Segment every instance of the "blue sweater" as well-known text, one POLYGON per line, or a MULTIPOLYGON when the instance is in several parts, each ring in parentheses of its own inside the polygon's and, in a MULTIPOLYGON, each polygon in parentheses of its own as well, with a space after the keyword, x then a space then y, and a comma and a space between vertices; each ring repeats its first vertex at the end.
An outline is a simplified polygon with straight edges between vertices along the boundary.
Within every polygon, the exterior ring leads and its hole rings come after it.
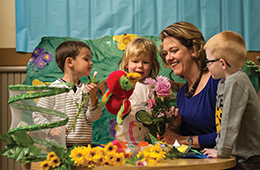
POLYGON ((203 90, 198 94, 190 98, 185 97, 184 86, 178 91, 177 98, 180 98, 177 101, 177 105, 180 111, 180 115, 182 116, 182 123, 180 129, 184 136, 195 135, 199 135, 198 137, 199 143, 201 148, 213 148, 216 144, 215 140, 217 135, 216 131, 215 118, 216 93, 219 80, 213 80, 212 75, 203 90))

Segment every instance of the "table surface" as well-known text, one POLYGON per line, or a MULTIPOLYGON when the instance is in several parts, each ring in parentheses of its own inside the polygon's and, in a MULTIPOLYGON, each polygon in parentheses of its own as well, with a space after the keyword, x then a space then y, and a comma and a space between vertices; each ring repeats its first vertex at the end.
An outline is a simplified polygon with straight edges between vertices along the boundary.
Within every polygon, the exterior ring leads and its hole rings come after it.
MULTIPOLYGON (((234 167, 236 163, 235 157, 231 156, 231 157, 227 159, 209 158, 204 159, 196 158, 183 158, 179 159, 167 160, 165 162, 161 163, 148 164, 147 166, 139 168, 140 167, 133 166, 129 164, 126 164, 122 166, 116 167, 96 167, 92 169, 95 170, 136 170, 140 169, 147 170, 171 170, 175 169, 182 170, 192 170, 196 169, 205 170, 213 170, 226 169, 234 167)), ((30 170, 40 170, 40 166, 41 162, 33 162, 35 163, 31 163, 31 167, 30 170)), ((92 168, 78 167, 73 168, 76 170, 89 170, 92 168)), ((22 164, 22 169, 24 170, 25 169, 23 165, 22 164)))

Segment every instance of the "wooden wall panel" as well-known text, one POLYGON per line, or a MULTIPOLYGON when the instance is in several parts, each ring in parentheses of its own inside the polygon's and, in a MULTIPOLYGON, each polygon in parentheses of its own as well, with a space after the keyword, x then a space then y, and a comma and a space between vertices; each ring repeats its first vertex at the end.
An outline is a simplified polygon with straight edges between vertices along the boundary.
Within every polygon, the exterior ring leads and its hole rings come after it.
MULTIPOLYGON (((21 67, 21 66, 1 67, 0 65, 0 90, 1 94, 0 101, 0 119, 1 117, 0 124, 0 134, 7 133, 10 127, 12 119, 11 111, 9 106, 8 105, 9 94, 8 87, 9 85, 22 84, 23 84, 24 81, 26 76, 26 66, 21 67)), ((19 162, 15 162, 14 159, 7 158, 6 156, 1 156, 0 163, 0 169, 5 170, 20 170, 22 169, 19 164, 19 162)), ((7 144, 1 141, 0 139, 0 144, 1 150, 7 144)))

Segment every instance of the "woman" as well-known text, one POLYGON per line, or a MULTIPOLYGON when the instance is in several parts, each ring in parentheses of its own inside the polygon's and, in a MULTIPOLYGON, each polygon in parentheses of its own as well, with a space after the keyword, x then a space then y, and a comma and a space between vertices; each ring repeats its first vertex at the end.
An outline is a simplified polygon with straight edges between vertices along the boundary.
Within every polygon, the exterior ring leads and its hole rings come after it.
POLYGON ((162 42, 160 46, 160 55, 166 68, 171 68, 176 76, 181 76, 186 79, 187 83, 178 91, 177 98, 179 98, 177 101, 177 108, 173 108, 172 112, 176 118, 174 123, 179 128, 180 132, 172 127, 169 127, 163 137, 166 142, 172 144, 176 140, 181 144, 191 145, 195 148, 200 149, 207 147, 208 148, 214 147, 216 135, 215 114, 215 99, 218 81, 213 79, 206 66, 205 62, 206 56, 203 48, 205 41, 202 34, 197 27, 190 23, 186 22, 177 22, 164 29, 160 34, 162 42))

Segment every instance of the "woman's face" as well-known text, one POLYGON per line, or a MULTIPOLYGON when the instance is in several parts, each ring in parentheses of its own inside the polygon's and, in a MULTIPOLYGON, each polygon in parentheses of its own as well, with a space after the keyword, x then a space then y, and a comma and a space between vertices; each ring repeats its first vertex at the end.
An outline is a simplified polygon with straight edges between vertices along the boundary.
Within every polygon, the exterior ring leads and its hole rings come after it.
POLYGON ((180 41, 175 38, 171 37, 170 37, 163 39, 163 51, 162 51, 165 56, 166 61, 172 69, 175 75, 179 76, 181 75, 185 77, 186 74, 189 74, 188 71, 191 67, 190 68, 191 64, 194 64, 195 60, 191 59, 192 53, 193 55, 192 50, 190 50, 186 47, 180 43, 180 41))

